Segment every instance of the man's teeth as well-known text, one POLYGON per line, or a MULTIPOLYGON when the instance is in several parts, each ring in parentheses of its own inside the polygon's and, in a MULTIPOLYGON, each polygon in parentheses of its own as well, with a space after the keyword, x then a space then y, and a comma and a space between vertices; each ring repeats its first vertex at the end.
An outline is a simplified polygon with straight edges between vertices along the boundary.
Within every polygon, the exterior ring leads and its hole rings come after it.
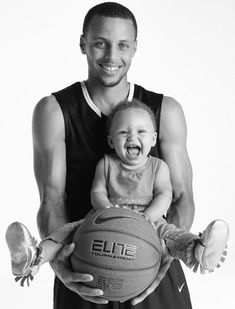
POLYGON ((106 66, 102 65, 102 69, 103 68, 108 71, 114 71, 118 70, 119 67, 118 66, 114 67, 106 66))

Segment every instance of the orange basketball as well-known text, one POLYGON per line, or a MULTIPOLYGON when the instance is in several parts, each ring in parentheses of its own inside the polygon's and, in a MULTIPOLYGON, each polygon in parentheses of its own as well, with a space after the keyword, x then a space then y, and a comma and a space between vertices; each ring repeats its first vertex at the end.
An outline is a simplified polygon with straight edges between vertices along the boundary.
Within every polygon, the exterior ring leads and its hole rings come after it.
POLYGON ((104 292, 103 298, 114 301, 124 301, 134 297, 142 292, 150 285, 157 275, 160 266, 161 258, 161 244, 158 236, 151 223, 141 214, 137 212, 123 208, 118 208, 114 207, 96 211, 88 215, 86 219, 78 229, 74 236, 75 249, 71 259, 72 264, 74 271, 90 274, 94 277, 94 280, 85 284, 91 287, 102 289, 104 292))

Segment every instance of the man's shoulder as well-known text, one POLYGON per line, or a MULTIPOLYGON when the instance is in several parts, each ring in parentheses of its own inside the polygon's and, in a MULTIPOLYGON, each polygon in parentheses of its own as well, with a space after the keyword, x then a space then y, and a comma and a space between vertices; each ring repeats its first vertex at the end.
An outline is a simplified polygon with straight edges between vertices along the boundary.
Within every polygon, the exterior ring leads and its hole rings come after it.
POLYGON ((36 105, 33 112, 32 126, 33 132, 34 146, 39 148, 49 149, 58 142, 64 141, 65 136, 64 135, 64 123, 63 116, 54 96, 50 95, 41 99, 36 105))
POLYGON ((177 108, 181 107, 180 103, 174 98, 170 96, 166 95, 164 95, 163 98, 163 102, 166 106, 167 105, 168 108, 177 108))
POLYGON ((56 99, 52 94, 41 99, 36 105, 33 112, 33 128, 37 127, 42 129, 43 130, 52 130, 56 131, 63 130, 60 132, 63 132, 64 128, 64 122, 62 112, 60 107, 56 99))
POLYGON ((48 114, 55 113, 59 111, 59 106, 57 100, 54 95, 50 95, 42 98, 36 105, 34 111, 34 113, 40 114, 44 114, 44 113, 48 114))
POLYGON ((68 94, 72 92, 76 91, 80 88, 81 82, 77 81, 79 82, 76 82, 59 90, 52 92, 52 93, 54 96, 68 94))
POLYGON ((78 89, 81 83, 80 82, 76 82, 60 90, 54 92, 50 95, 44 97, 36 104, 34 113, 35 112, 40 113, 52 114, 61 113, 61 106, 60 108, 61 102, 61 98, 65 97, 68 99, 73 93, 74 92, 78 91, 78 89))
POLYGON ((135 93, 141 97, 147 97, 151 99, 152 98, 157 98, 162 100, 163 96, 164 95, 160 92, 158 92, 151 90, 150 90, 140 85, 136 84, 135 85, 135 93))
POLYGON ((174 99, 174 98, 166 96, 167 97, 164 97, 162 106, 161 115, 160 132, 159 137, 160 141, 164 141, 162 140, 174 142, 180 140, 185 140, 186 136, 187 129, 186 122, 183 109, 179 102, 174 99))
POLYGON ((183 116, 183 110, 181 105, 177 100, 172 97, 168 96, 163 96, 162 106, 161 119, 164 120, 170 120, 171 117, 179 117, 183 116), (163 118, 165 119, 162 119, 163 118))
POLYGON ((135 83, 135 87, 137 91, 138 92, 143 93, 149 97, 150 98, 155 98, 157 97, 162 99, 162 103, 165 105, 166 105, 167 110, 168 109, 176 108, 180 109, 181 107, 181 106, 178 101, 171 96, 165 95, 160 92, 158 92, 144 88, 143 86, 136 84, 135 83))

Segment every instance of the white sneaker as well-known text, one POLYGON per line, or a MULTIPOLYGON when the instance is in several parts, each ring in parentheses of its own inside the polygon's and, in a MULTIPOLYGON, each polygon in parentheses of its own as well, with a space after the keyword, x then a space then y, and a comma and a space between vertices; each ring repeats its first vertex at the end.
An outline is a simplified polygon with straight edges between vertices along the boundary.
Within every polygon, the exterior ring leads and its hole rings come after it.
POLYGON ((215 267, 220 267, 220 262, 224 262, 226 254, 226 247, 229 234, 229 230, 228 225, 225 221, 221 220, 214 220, 208 225, 206 229, 202 234, 200 238, 200 243, 198 243, 195 249, 195 256, 201 267, 201 271, 206 270, 213 271, 215 267))
POLYGON ((18 222, 14 222, 8 227, 5 235, 7 244, 10 252, 11 260, 11 266, 13 275, 16 276, 15 280, 17 281, 21 280, 21 285, 23 286, 26 279, 29 286, 29 279, 33 280, 33 275, 37 272, 38 268, 36 261, 39 254, 39 251, 36 245, 37 242, 32 236, 28 230, 23 224, 18 222))

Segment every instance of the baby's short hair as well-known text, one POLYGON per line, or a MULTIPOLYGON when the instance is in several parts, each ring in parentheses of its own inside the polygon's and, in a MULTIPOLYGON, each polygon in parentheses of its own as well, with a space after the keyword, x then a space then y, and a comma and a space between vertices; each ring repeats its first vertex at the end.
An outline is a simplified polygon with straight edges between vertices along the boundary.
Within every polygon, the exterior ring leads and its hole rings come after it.
POLYGON ((118 112, 130 109, 141 109, 146 111, 149 115, 154 127, 155 132, 157 129, 156 121, 155 116, 153 111, 150 107, 136 99, 131 100, 133 101, 128 101, 121 103, 114 107, 114 108, 109 116, 108 116, 106 129, 108 134, 110 133, 111 125, 112 127, 112 122, 114 117, 118 112))

